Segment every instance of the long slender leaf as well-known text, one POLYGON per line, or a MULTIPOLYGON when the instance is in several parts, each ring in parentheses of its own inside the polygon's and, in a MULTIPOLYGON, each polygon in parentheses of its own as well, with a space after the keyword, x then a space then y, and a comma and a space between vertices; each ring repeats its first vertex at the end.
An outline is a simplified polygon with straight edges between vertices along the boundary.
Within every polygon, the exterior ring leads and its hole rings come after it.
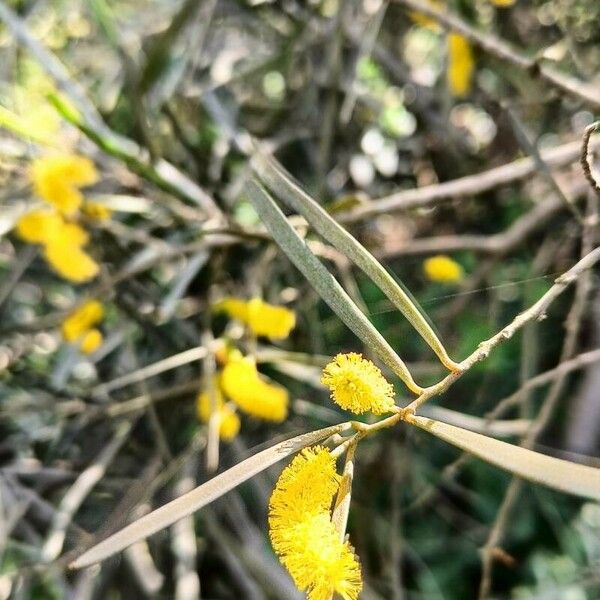
POLYGON ((337 425, 303 434, 277 444, 252 456, 210 480, 132 523, 86 551, 70 564, 70 568, 76 569, 85 567, 101 561, 189 515, 203 507, 270 466, 305 447, 315 444, 350 427, 350 423, 342 423, 337 425))
POLYGON ((247 194, 262 220, 274 239, 291 261, 302 273, 321 297, 350 329, 392 369, 412 391, 418 394, 423 390, 414 381, 404 362, 356 305, 336 280, 310 250, 289 222, 275 202, 260 184, 250 180, 246 189, 247 194))
POLYGON ((252 166, 254 170, 275 195, 280 198, 305 218, 312 227, 324 238, 356 264, 382 291, 386 296, 402 313, 437 355, 442 363, 451 370, 455 370, 458 365, 449 357, 445 348, 421 312, 408 295, 378 260, 332 217, 312 198, 294 182, 290 175, 271 156, 266 156, 259 151, 252 158, 252 166))
POLYGON ((577 496, 600 500, 600 469, 595 468, 548 456, 517 446, 435 420, 413 415, 406 418, 407 422, 427 431, 435 436, 517 476, 577 496))

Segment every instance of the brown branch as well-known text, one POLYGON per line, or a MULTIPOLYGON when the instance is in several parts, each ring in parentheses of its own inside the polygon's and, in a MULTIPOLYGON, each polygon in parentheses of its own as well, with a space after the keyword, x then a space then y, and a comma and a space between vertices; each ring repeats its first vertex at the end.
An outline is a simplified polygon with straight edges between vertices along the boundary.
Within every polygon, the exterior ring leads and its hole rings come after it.
MULTIPOLYGON (((495 552, 502 540, 512 512, 520 494, 524 481, 514 476, 508 487, 495 520, 482 551, 482 572, 478 598, 484 600, 489 597, 492 587, 492 577, 495 552)), ((575 296, 565 322, 566 335, 562 347, 559 364, 571 359, 575 353, 591 285, 591 273, 587 268, 577 274, 573 280, 577 280, 575 296)), ((521 445, 526 448, 531 448, 550 421, 566 385, 568 373, 564 373, 555 379, 542 404, 538 414, 524 438, 521 445)), ((582 257, 578 265, 595 255, 600 259, 600 248, 592 249, 592 228, 588 219, 585 226, 581 253, 582 257)), ((548 295, 556 286, 553 286, 542 299, 548 295)), ((564 280, 566 274, 559 278, 564 280)))
POLYGON ((530 307, 516 316, 512 321, 496 334, 487 340, 481 342, 476 350, 460 363, 460 370, 450 374, 436 384, 425 389, 423 393, 406 407, 405 411, 414 412, 428 400, 443 393, 465 373, 477 363, 487 358, 492 350, 502 343, 511 338, 528 323, 545 318, 547 310, 554 300, 600 260, 600 247, 596 247, 582 258, 570 269, 557 278, 553 286, 536 302, 530 307))
POLYGON ((596 179, 593 173, 592 168, 591 155, 594 148, 590 149, 592 135, 600 129, 600 120, 587 127, 584 133, 580 160, 584 174, 590 185, 595 191, 598 196, 600 196, 600 184, 596 179))
POLYGON ((395 0, 408 8, 432 18, 450 30, 458 32, 476 46, 492 56, 528 72, 531 76, 535 76, 556 88, 584 102, 597 110, 600 106, 600 96, 598 85, 594 86, 558 71, 548 65, 540 64, 537 58, 528 56, 515 49, 509 44, 489 31, 484 31, 474 28, 462 19, 455 13, 444 8, 440 9, 422 0, 395 0))
POLYGON ((580 354, 572 359, 561 363, 556 367, 529 379, 515 392, 501 400, 494 409, 485 417, 489 419, 495 419, 512 407, 518 404, 523 396, 528 392, 536 388, 552 382, 557 378, 588 366, 596 362, 600 361, 600 348, 580 354))
POLYGON ((462 250, 470 250, 486 254, 501 256, 510 252, 521 244, 529 236, 542 228, 559 212, 565 208, 561 198, 552 197, 537 205, 511 225, 507 230, 490 236, 478 235, 452 235, 410 240, 398 248, 387 248, 376 253, 377 258, 388 258, 398 256, 446 253, 462 250))
MULTIPOLYGON (((531 157, 518 159, 514 161, 478 174, 467 176, 450 181, 414 189, 403 190, 371 202, 346 213, 341 213, 338 218, 339 222, 350 223, 360 221, 374 215, 387 214, 391 212, 431 206, 449 200, 474 196, 525 179, 536 172, 536 161, 531 157)), ((551 149, 541 151, 540 155, 545 164, 550 168, 557 169, 568 165, 579 158, 581 150, 581 143, 577 141, 564 144, 551 149)), ((590 143, 592 148, 600 147, 600 141, 590 143)))

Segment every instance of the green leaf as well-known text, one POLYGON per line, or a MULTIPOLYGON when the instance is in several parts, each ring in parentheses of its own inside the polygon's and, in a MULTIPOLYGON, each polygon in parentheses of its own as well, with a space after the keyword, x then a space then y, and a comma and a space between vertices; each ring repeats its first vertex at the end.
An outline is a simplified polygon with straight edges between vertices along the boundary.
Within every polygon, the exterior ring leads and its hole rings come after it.
POLYGON ((350 427, 350 423, 342 423, 337 425, 303 434, 277 444, 252 456, 189 492, 137 520, 86 551, 70 564, 70 568, 79 569, 101 561, 189 515, 210 503, 250 478, 288 456, 304 448, 315 444, 350 427))
POLYGON ((275 240, 291 261, 302 273, 321 297, 347 326, 394 371, 399 378, 414 392, 418 394, 422 392, 422 388, 415 383, 406 365, 369 320, 359 309, 342 287, 309 249, 272 198, 257 182, 249 181, 246 191, 262 221, 275 240))
POLYGON ((548 456, 517 446, 435 420, 415 415, 408 415, 406 421, 457 447, 517 476, 573 495, 600 501, 600 469, 595 468, 548 456))
POLYGON ((357 265, 372 280, 407 319, 437 355, 442 363, 451 370, 455 370, 459 367, 448 355, 443 345, 419 309, 404 290, 378 260, 332 217, 312 198, 298 186, 279 164, 271 157, 257 152, 252 159, 252 164, 255 171, 272 191, 306 219, 311 226, 325 239, 357 265))

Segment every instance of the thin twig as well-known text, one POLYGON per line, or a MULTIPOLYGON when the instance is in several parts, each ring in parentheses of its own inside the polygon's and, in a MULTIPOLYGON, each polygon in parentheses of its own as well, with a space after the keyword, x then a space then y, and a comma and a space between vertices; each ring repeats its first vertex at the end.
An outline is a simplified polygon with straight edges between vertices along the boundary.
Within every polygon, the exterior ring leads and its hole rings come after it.
MULTIPOLYGON (((375 215, 436 205, 447 200, 473 197, 499 187, 523 180, 536 172, 536 163, 532 157, 526 157, 477 174, 463 177, 446 182, 413 189, 403 190, 375 200, 345 213, 340 213, 337 217, 340 222, 349 223, 365 220, 375 215)), ((549 168, 556 169, 566 166, 577 160, 581 152, 581 142, 570 142, 551 149, 539 151, 541 158, 549 168)), ((600 140, 589 143, 592 148, 600 147, 600 140)))
POLYGON ((506 42, 489 31, 482 31, 474 28, 460 17, 457 13, 448 10, 445 6, 441 9, 423 0, 394 0, 397 2, 440 23, 445 27, 462 35, 475 45, 492 56, 525 71, 530 75, 535 76, 564 92, 582 101, 596 109, 600 108, 600 95, 598 91, 598 87, 564 74, 545 64, 541 64, 536 57, 532 58, 518 51, 506 42))
POLYGON ((451 373, 438 383, 426 389, 420 396, 403 410, 414 412, 423 404, 433 397, 445 392, 452 384, 477 363, 486 358, 495 347, 509 339, 527 323, 544 318, 547 310, 554 300, 559 296, 584 273, 593 267, 600 259, 600 247, 597 247, 582 258, 570 269, 555 280, 555 284, 532 306, 515 317, 512 322, 491 338, 480 343, 477 349, 469 356, 460 363, 461 370, 455 373, 451 373))
POLYGON ((580 161, 586 178, 598 196, 600 196, 600 184, 596 178, 593 171, 593 165, 592 160, 594 147, 590 148, 592 135, 597 132, 600 126, 600 121, 597 121, 586 128, 584 133, 580 161))

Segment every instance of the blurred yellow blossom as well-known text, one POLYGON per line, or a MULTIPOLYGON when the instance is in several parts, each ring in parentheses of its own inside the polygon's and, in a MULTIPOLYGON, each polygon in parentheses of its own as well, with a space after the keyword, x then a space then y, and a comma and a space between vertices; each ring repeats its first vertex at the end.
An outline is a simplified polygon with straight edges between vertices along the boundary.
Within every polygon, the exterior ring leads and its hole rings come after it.
POLYGON ((340 479, 335 470, 335 459, 329 451, 322 447, 304 449, 282 473, 272 494, 269 505, 270 538, 275 551, 300 590, 306 592, 308 600, 331 600, 335 593, 345 600, 356 600, 362 588, 362 577, 359 563, 349 542, 342 542, 339 533, 332 522, 330 512, 332 501, 339 487, 340 479))
POLYGON ((88 200, 84 202, 81 208, 81 212, 86 216, 91 219, 97 221, 104 221, 109 219, 112 215, 112 211, 109 207, 102 203, 88 200))
POLYGON ((60 126, 60 121, 55 109, 51 106, 47 104, 41 104, 27 110, 13 111, 4 106, 0 106, 0 126, 5 128, 19 136, 41 144, 49 144, 53 141, 53 137, 60 126))
POLYGON ((357 353, 349 353, 347 354, 339 354, 324 368, 321 382, 330 389, 332 399, 342 408, 358 414, 369 411, 375 414, 381 414, 393 411, 395 407, 393 386, 387 381, 377 366, 357 353))
POLYGON ((256 298, 246 301, 236 298, 228 297, 218 303, 215 309, 225 312, 231 317, 244 323, 255 335, 267 337, 274 339, 283 339, 288 337, 296 322, 295 312, 282 306, 277 306, 264 302, 261 298, 256 298))
POLYGON ((517 0, 490 0, 491 3, 496 6, 501 7, 509 7, 515 4, 517 0))
POLYGON ((104 317, 104 307, 98 300, 88 300, 69 314, 65 319, 61 326, 61 332, 63 337, 67 342, 76 343, 84 354, 90 354, 96 350, 103 342, 103 337, 101 331, 95 327, 104 317))
POLYGON ((62 213, 68 216, 74 215, 81 206, 83 198, 79 188, 95 183, 99 177, 92 161, 85 157, 72 154, 57 154, 42 157, 33 161, 30 171, 31 177, 36 194, 46 201, 54 206, 62 213))
POLYGON ((464 277, 464 272, 462 266, 447 255, 437 255, 429 258, 424 261, 423 266, 424 271, 428 279, 435 282, 451 283, 460 281, 464 277))
POLYGON ((84 334, 81 340, 80 345, 80 350, 85 354, 90 354, 94 352, 102 344, 103 338, 102 333, 97 329, 92 329, 84 334))
POLYGON ((61 328, 62 334, 65 340, 71 342, 75 341, 91 329, 104 318, 104 307, 98 300, 88 300, 68 315, 63 322, 61 328))
MULTIPOLYGON (((84 198, 78 188, 94 183, 98 177, 93 162, 82 156, 65 154, 44 156, 32 162, 30 173, 36 194, 53 206, 54 210, 34 210, 20 218, 16 226, 17 234, 23 239, 31 243, 41 243, 44 247, 43 255, 54 271, 66 279, 78 283, 88 281, 97 275, 100 267, 83 248, 89 241, 89 235, 85 229, 71 220, 81 207, 84 198)), ((87 203, 86 210, 94 214, 97 219, 109 218, 111 211, 95 203, 87 203)))
POLYGON ((78 283, 89 281, 97 275, 99 271, 99 266, 90 255, 85 252, 80 246, 72 243, 56 240, 47 244, 44 249, 44 257, 53 269, 61 276, 68 280, 78 283))
POLYGON ((229 360, 222 371, 220 379, 221 388, 227 397, 233 401, 241 410, 250 415, 266 420, 277 422, 283 421, 287 416, 289 397, 287 390, 279 385, 271 384, 264 380, 257 370, 255 362, 249 356, 235 360, 229 360))
POLYGON ((464 36, 454 33, 448 33, 448 63, 447 78, 449 89, 454 96, 461 97, 465 96, 471 91, 471 83, 475 65, 473 53, 470 43, 464 36))
MULTIPOLYGON (((417 11, 412 11, 408 14, 415 24, 433 31, 441 31, 441 28, 438 22, 434 19, 424 14, 417 11)), ((428 0, 428 4, 433 8, 439 9, 443 8, 444 4, 443 0, 428 0)))
POLYGON ((77 247, 85 246, 89 241, 89 236, 88 232, 76 223, 64 222, 57 233, 57 237, 50 239, 48 243, 56 242, 77 247))
POLYGON ((43 244, 47 243, 52 239, 56 238, 64 224, 62 217, 54 211, 42 210, 34 210, 20 217, 16 225, 16 231, 20 238, 27 242, 43 244))
MULTIPOLYGON (((219 425, 219 435, 222 440, 229 441, 233 439, 238 433, 240 429, 240 419, 236 412, 224 401, 223 395, 217 386, 215 390, 217 405, 217 410, 219 425)), ((196 403, 196 408, 198 417, 204 424, 209 422, 211 415, 211 404, 209 395, 205 390, 198 395, 196 403)))

